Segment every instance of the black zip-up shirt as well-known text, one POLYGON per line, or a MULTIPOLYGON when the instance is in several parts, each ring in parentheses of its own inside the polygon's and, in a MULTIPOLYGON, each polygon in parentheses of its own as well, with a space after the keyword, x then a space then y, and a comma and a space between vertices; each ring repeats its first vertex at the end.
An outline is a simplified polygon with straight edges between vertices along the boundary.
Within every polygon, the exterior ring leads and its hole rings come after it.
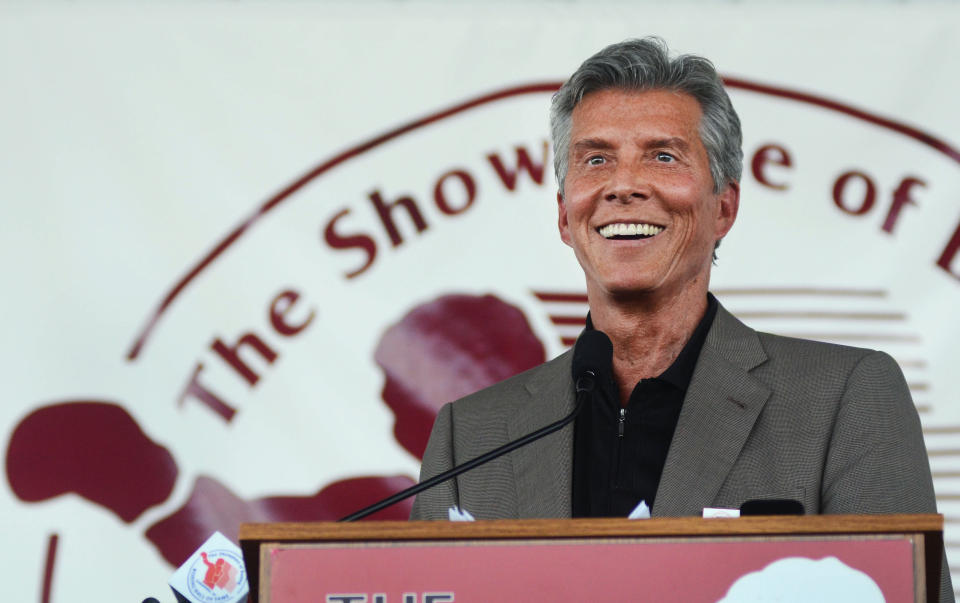
MULTIPOLYGON (((596 359, 605 369, 600 377, 599 390, 592 403, 575 421, 572 512, 574 517, 627 516, 642 499, 653 509, 657 489, 685 395, 706 337, 717 311, 718 301, 708 292, 707 310, 675 361, 658 377, 641 380, 632 391, 626 407, 621 408, 618 387, 613 379, 611 358, 596 359)), ((586 329, 593 329, 589 314, 586 329)))

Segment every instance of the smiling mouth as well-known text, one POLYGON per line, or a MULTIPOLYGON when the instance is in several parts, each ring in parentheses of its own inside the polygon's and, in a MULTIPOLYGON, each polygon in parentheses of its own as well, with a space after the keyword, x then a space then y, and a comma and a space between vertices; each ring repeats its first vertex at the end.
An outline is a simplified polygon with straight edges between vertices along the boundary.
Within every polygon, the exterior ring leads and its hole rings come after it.
POLYGON ((596 230, 600 235, 609 240, 634 240, 650 238, 657 235, 665 229, 663 227, 647 223, 614 223, 599 227, 596 230))

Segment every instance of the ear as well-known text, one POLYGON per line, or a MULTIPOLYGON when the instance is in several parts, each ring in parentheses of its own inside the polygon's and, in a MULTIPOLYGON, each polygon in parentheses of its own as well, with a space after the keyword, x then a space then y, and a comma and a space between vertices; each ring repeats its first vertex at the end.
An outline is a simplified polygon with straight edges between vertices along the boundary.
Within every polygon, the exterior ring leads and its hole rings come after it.
POLYGON ((715 230, 715 240, 720 240, 727 234, 732 227, 736 219, 739 207, 740 187, 738 182, 729 182, 721 193, 717 195, 716 217, 715 230))
POLYGON ((557 193, 558 215, 558 224, 561 240, 569 246, 572 246, 565 203, 562 193, 559 189, 557 193))

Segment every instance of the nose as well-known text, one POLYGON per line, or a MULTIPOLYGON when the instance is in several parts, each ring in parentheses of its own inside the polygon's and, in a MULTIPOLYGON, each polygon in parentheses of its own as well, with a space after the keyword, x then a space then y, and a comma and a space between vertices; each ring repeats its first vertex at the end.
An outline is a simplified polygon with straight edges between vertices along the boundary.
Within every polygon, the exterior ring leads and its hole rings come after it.
POLYGON ((648 180, 639 167, 622 162, 611 175, 604 198, 608 201, 613 202, 628 203, 648 199, 651 193, 648 180))

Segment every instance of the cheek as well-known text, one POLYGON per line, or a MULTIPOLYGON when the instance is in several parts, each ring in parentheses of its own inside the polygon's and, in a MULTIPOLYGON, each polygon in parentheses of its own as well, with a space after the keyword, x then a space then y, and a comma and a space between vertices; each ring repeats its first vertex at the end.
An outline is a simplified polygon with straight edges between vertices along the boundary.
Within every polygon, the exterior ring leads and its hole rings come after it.
POLYGON ((603 170, 597 169, 587 171, 581 170, 568 172, 565 183, 565 189, 569 197, 575 198, 592 195, 596 192, 598 188, 601 188, 606 180, 603 170))
POLYGON ((587 204, 582 200, 582 196, 576 194, 576 191, 568 187, 567 189, 568 193, 563 207, 566 214, 566 221, 571 229, 575 229, 588 217, 588 213, 586 209, 587 204))

